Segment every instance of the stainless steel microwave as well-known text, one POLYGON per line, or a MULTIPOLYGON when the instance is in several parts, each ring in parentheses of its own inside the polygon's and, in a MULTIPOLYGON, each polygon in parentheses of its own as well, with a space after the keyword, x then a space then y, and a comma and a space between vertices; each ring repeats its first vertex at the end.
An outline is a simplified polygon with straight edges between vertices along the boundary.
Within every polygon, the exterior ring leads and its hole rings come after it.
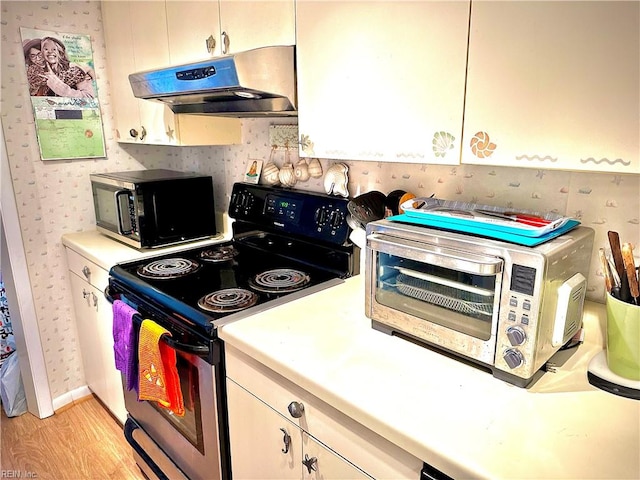
POLYGON ((581 226, 533 248, 502 241, 384 220, 367 224, 365 311, 374 328, 471 361, 487 368, 498 378, 522 387, 527 386, 540 376, 543 367, 556 352, 568 343, 581 327, 583 307, 594 236, 594 230, 581 226))
POLYGON ((213 178, 208 176, 163 169, 150 169, 148 170, 95 174, 90 175, 97 230, 138 249, 152 248, 181 243, 214 236, 217 231, 214 203, 213 178))

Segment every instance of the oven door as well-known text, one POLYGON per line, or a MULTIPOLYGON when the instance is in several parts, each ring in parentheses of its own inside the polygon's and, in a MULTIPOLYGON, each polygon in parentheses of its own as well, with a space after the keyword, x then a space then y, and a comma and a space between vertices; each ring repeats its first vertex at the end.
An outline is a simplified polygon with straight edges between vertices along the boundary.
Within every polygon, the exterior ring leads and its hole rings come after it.
POLYGON ((492 256, 487 256, 440 245, 434 245, 373 232, 367 239, 367 250, 366 313, 373 321, 374 328, 393 334, 410 337, 462 355, 488 365, 493 365, 495 351, 498 314, 502 281, 503 259, 492 256))
MULTIPOLYGON (((222 472, 228 468, 228 463, 220 461, 228 450, 219 448, 223 443, 220 436, 221 429, 225 439, 226 431, 221 425, 224 393, 220 392, 222 375, 220 362, 212 365, 198 355, 184 352, 176 348, 177 366, 185 409, 184 417, 180 417, 150 401, 138 401, 135 390, 125 391, 125 405, 130 417, 173 463, 191 480, 204 479, 211 480, 227 478, 222 472)), ((154 449, 150 449, 146 454, 157 466, 167 462, 161 458, 154 458, 154 449)), ((214 357, 222 358, 222 342, 214 342, 214 348, 219 349, 214 357)), ((170 472, 166 472, 166 477, 171 478, 170 472)), ((138 455, 138 461, 146 455, 138 455)), ((146 466, 141 466, 144 472, 146 466)), ((132 444, 135 451, 137 446, 132 444)))

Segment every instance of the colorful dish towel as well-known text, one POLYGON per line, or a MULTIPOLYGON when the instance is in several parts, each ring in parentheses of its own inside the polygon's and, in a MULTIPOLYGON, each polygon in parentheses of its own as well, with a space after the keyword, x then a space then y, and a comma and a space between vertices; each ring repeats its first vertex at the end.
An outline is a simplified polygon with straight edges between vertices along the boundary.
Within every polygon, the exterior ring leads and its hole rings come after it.
POLYGON ((176 352, 159 338, 163 335, 171 336, 170 332, 151 320, 144 319, 140 329, 138 349, 139 371, 139 400, 148 400, 155 401, 179 416, 183 416, 185 412, 179 377, 176 365, 176 352))
POLYGON ((133 390, 138 391, 137 347, 137 337, 133 320, 133 316, 139 313, 120 299, 113 302, 113 330, 115 366, 123 374, 125 387, 128 390, 133 390))

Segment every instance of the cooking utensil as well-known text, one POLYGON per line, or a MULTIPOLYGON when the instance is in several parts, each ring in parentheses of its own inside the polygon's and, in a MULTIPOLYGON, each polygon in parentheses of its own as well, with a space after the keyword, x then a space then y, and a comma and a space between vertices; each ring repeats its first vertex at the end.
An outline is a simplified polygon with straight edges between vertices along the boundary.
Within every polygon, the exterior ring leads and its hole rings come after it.
POLYGON ((622 255, 621 250, 621 245, 618 232, 614 231, 608 231, 608 237, 611 250, 616 271, 618 275, 621 280, 624 275, 624 267, 622 255))
POLYGON ((607 260, 604 248, 599 248, 599 256, 601 263, 603 273, 605 280, 605 285, 607 292, 611 293, 613 286, 612 274, 610 268, 608 260, 607 260))
POLYGON ((636 271, 632 247, 630 243, 624 243, 622 246, 622 253, 623 263, 629 285, 630 294, 635 304, 638 304, 640 293, 640 288, 636 271))
POLYGON ((358 196, 348 202, 347 208, 351 215, 363 226, 370 222, 384 218, 385 211, 386 195, 378 191, 371 191, 358 196))
POLYGON ((551 221, 539 216, 532 215, 515 212, 497 212, 489 210, 477 209, 473 211, 481 214, 504 219, 509 221, 513 221, 524 224, 539 227, 545 226, 551 223, 551 221))
POLYGON ((621 301, 627 302, 631 301, 631 294, 629 286, 629 280, 624 267, 624 263, 621 250, 621 245, 618 232, 614 231, 608 231, 608 237, 616 272, 620 280, 620 285, 618 297, 621 301))

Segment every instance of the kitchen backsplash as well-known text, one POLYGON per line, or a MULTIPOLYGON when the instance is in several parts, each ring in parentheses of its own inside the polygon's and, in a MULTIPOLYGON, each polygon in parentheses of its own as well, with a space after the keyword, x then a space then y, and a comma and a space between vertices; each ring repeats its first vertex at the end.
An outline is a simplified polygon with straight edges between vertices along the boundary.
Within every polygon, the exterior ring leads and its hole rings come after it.
MULTIPOLYGON (((243 121, 243 144, 229 147, 161 147, 142 145, 118 144, 112 133, 113 117, 106 68, 104 43, 99 2, 87 1, 68 2, 4 1, 0 5, 3 67, 1 89, 2 122, 40 333, 51 391, 54 399, 84 385, 84 377, 78 344, 66 261, 60 237, 66 233, 93 229, 95 221, 89 179, 89 173, 152 168, 170 168, 211 174, 215 180, 217 209, 223 210, 228 203, 232 183, 243 179, 247 163, 253 159, 269 160, 269 125, 295 123, 295 119, 251 119, 243 121), (41 162, 27 85, 19 27, 29 27, 55 31, 84 33, 91 36, 107 147, 107 159, 41 162)), ((370 190, 378 190, 386 194, 395 189, 403 189, 416 194, 505 206, 509 205, 543 211, 548 210, 575 217, 596 230, 596 247, 605 246, 607 230, 616 229, 624 241, 630 241, 640 248, 640 176, 630 176, 474 166, 451 167, 401 163, 347 162, 349 169, 349 193, 354 196, 370 190)), ((594 254, 588 282, 590 300, 603 301, 603 282, 597 258, 594 254)), ((295 186, 304 190, 323 191, 323 179, 311 179, 295 186)), ((274 161, 280 166, 284 160, 284 151, 276 151, 274 161)), ((325 172, 332 162, 320 160, 325 172)), ((299 158, 294 150, 290 159, 296 164, 299 158)))

